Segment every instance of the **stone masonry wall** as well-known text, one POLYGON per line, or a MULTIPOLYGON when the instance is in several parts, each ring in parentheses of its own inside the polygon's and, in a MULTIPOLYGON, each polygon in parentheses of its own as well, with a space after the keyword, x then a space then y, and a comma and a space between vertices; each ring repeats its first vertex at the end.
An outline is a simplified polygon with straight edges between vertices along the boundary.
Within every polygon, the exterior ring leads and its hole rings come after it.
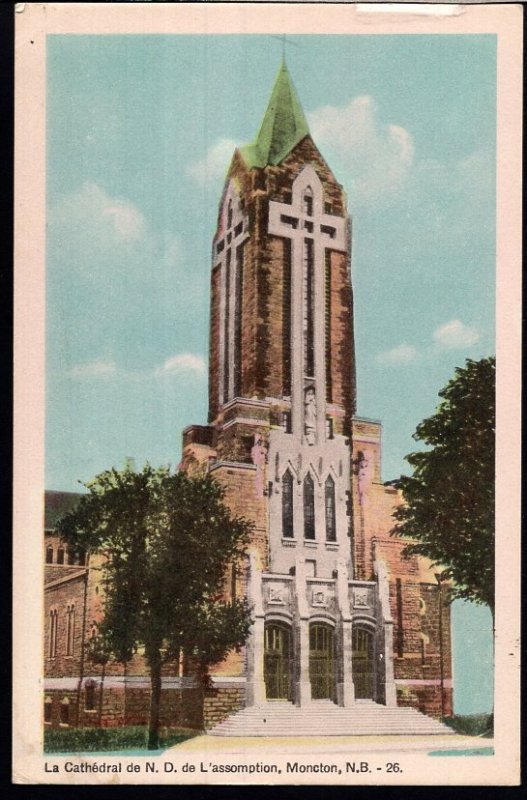
POLYGON ((207 690, 204 700, 204 728, 208 730, 221 722, 229 716, 244 707, 245 701, 245 690, 241 688, 223 688, 211 689, 207 690))
POLYGON ((330 295, 331 323, 330 327, 331 391, 331 403, 341 407, 346 410, 342 426, 336 425, 335 432, 350 436, 351 429, 351 417, 355 409, 355 363, 353 333, 353 308, 352 290, 349 277, 349 255, 340 252, 332 251, 330 255, 331 273, 330 295))

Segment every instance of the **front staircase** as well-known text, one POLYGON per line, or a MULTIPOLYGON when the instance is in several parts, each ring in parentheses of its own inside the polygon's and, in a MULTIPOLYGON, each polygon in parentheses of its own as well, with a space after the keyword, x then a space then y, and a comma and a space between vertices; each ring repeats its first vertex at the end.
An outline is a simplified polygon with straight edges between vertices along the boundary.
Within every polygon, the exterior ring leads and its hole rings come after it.
POLYGON ((330 701, 314 701, 308 706, 298 707, 287 701, 276 701, 245 708, 225 720, 207 732, 211 735, 229 737, 287 737, 393 735, 445 735, 454 734, 453 730, 437 720, 431 718, 412 708, 402 707, 387 707, 368 700, 358 700, 352 708, 339 707, 330 701))

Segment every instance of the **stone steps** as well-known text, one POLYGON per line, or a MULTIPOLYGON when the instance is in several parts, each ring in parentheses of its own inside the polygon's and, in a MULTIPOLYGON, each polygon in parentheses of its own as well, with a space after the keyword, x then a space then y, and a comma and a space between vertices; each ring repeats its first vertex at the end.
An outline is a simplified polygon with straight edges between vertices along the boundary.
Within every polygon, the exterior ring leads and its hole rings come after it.
POLYGON ((243 709, 208 731, 209 735, 250 737, 264 736, 273 737, 296 736, 340 736, 363 735, 445 735, 454 734, 453 730, 437 720, 431 718, 412 708, 401 707, 389 708, 367 701, 359 701, 351 708, 342 708, 328 701, 317 701, 301 708, 287 702, 268 703, 243 709))

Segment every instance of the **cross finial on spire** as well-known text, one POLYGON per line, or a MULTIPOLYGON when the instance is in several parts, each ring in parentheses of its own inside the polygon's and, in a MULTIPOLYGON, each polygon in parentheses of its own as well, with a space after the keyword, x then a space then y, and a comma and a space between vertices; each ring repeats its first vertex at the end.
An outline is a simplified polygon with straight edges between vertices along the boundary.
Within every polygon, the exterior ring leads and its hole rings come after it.
POLYGON ((286 45, 298 46, 298 43, 293 42, 289 39, 285 33, 279 35, 272 35, 272 37, 280 40, 282 44, 282 63, 285 64, 286 60, 286 45))

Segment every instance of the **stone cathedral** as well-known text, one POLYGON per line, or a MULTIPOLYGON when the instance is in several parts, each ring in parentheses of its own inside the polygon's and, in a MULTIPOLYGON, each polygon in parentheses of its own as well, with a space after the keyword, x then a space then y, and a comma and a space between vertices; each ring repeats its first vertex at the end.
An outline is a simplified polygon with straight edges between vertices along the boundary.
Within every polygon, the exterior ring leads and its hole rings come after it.
POLYGON ((440 713, 442 688, 444 709, 451 706, 449 611, 439 607, 436 577, 421 558, 402 558, 404 543, 389 536, 394 506, 402 501, 396 490, 381 483, 381 423, 355 416, 356 397, 351 272, 352 229, 345 194, 315 144, 284 61, 282 63, 255 143, 235 150, 225 182, 212 249, 208 425, 189 426, 183 433, 183 467, 190 472, 204 467, 226 487, 229 508, 255 523, 249 564, 231 575, 230 592, 246 592, 253 608, 254 626, 243 657, 226 661, 215 674, 220 712, 222 688, 237 707, 259 706, 269 700, 285 700, 301 708, 321 699, 351 709, 361 699, 388 706, 408 705, 432 715, 440 713), (442 642, 437 640, 441 612, 442 642))
MULTIPOLYGON (((433 718, 452 713, 450 614, 441 585, 425 559, 402 556, 405 542, 390 536, 393 509, 403 500, 394 488, 383 484, 381 476, 381 423, 355 415, 356 390, 351 273, 352 230, 345 194, 315 144, 286 66, 282 62, 255 142, 235 151, 225 181, 212 248, 208 422, 184 429, 181 468, 190 475, 208 472, 226 488, 225 500, 233 513, 254 523, 247 561, 234 565, 225 582, 225 596, 247 596, 254 621, 246 646, 217 665, 198 720, 195 681, 184 660, 165 671, 162 688, 162 724, 200 726, 220 735, 348 734, 359 733, 444 733, 448 730, 433 718)), ((49 726, 142 724, 148 721, 149 674, 140 652, 125 666, 111 662, 104 670, 84 657, 91 624, 101 616, 100 571, 69 556, 55 532, 56 520, 78 502, 79 495, 49 491, 46 496, 45 553, 45 643, 44 724, 49 726)))

